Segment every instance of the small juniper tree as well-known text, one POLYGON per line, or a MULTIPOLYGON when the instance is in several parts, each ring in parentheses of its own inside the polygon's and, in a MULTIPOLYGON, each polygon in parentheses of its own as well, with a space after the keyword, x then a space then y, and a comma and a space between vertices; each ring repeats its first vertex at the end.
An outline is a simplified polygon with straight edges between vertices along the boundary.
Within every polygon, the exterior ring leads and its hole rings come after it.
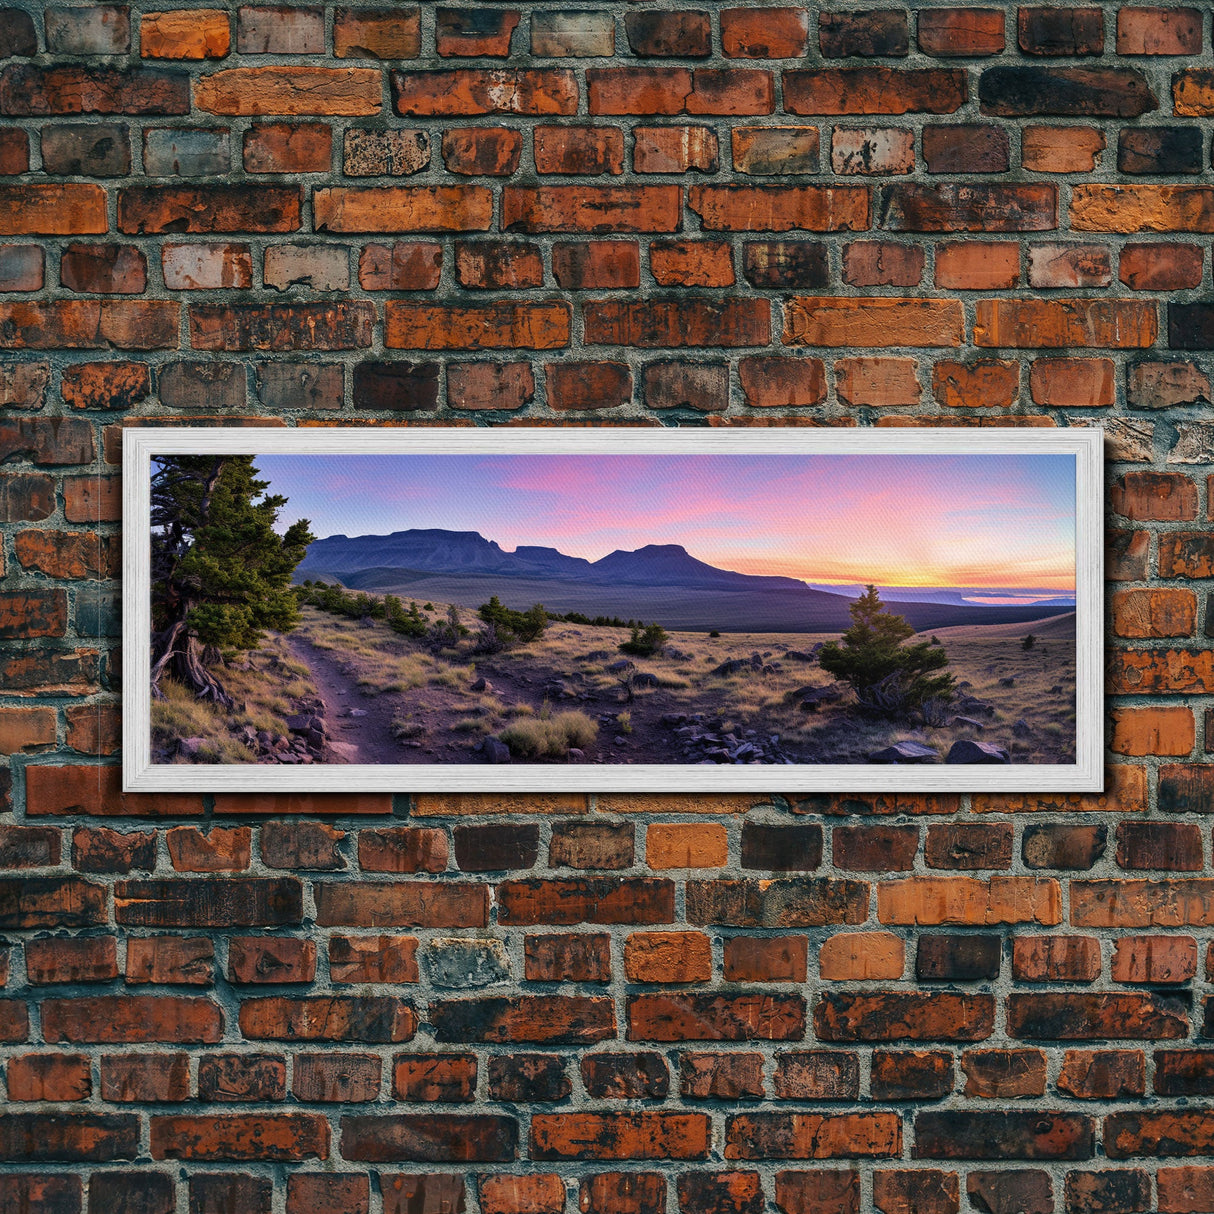
POLYGON ((933 699, 947 700, 952 698, 955 682, 952 674, 938 674, 949 662, 945 649, 927 642, 904 644, 915 633, 904 617, 884 610, 878 591, 872 584, 849 608, 852 624, 842 635, 841 642, 827 642, 819 652, 819 664, 827 672, 850 683, 862 705, 872 710, 907 711, 933 699))
POLYGON ((256 646, 268 628, 286 632, 298 622, 298 599, 291 589, 292 575, 313 538, 307 519, 294 523, 280 536, 275 530, 279 510, 287 503, 284 496, 265 493, 270 483, 259 478, 251 456, 176 456, 159 458, 153 466, 151 490, 152 690, 159 697, 159 680, 168 672, 201 698, 231 708, 231 699, 207 668, 203 652, 210 647, 240 651, 256 646))

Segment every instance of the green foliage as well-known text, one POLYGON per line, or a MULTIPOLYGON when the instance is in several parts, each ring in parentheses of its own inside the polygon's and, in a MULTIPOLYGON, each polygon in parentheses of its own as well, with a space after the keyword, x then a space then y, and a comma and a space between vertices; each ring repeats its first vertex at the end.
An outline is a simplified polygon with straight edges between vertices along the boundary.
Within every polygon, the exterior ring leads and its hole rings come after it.
POLYGON ((631 625, 631 639, 618 645, 620 651, 632 655, 645 657, 652 656, 661 652, 669 638, 665 630, 656 622, 643 628, 638 624, 631 625))
POLYGON ((955 682, 952 674, 937 674, 950 663, 944 648, 926 643, 904 644, 915 632, 903 617, 884 610, 877 590, 870 584, 863 595, 850 606, 852 625, 842 636, 842 643, 828 642, 819 653, 819 665, 827 672, 850 683, 862 705, 871 710, 889 714, 908 711, 931 699, 947 700, 952 698, 955 682))
POLYGON ((505 607, 495 594, 488 603, 481 605, 478 613, 484 623, 493 627, 498 640, 506 647, 515 643, 525 643, 537 640, 545 633, 549 617, 542 604, 535 604, 525 612, 516 611, 505 607))
POLYGON ((259 644, 267 630, 288 631, 298 623, 298 601, 291 588, 292 575, 313 538, 307 520, 298 520, 280 534, 275 527, 286 497, 266 493, 270 482, 259 479, 252 456, 164 456, 154 461, 151 482, 151 539, 153 628, 159 632, 183 621, 192 640, 230 650, 247 650, 259 644))

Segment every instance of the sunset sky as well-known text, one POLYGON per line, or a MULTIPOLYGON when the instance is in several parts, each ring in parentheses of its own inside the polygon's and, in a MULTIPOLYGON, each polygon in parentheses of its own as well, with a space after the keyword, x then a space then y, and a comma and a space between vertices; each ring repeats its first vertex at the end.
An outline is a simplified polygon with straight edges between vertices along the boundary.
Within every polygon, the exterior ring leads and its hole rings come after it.
POLYGON ((824 583, 875 582, 886 586, 1029 587, 1071 592, 1075 583, 1075 459, 1068 455, 812 455, 693 455, 667 456, 593 455, 482 456, 478 455, 258 456, 255 465, 289 501, 280 518, 281 526, 306 516, 316 536, 382 534, 418 527, 478 532, 510 552, 519 544, 543 545, 594 561, 616 549, 633 549, 649 544, 680 544, 701 561, 748 574, 779 574, 824 583))

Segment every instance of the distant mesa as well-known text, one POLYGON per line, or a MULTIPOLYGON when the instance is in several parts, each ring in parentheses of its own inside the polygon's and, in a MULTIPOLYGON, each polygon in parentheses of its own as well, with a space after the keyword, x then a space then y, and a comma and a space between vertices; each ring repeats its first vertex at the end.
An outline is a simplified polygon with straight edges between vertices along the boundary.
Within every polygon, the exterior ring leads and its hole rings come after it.
MULTIPOLYGON (((350 589, 426 597, 474 607, 496 593, 506 606, 521 610, 540 600, 550 610, 656 621, 672 628, 759 632, 823 632, 844 630, 849 623, 847 588, 821 589, 791 577, 750 575, 722 569, 695 558, 681 544, 647 545, 633 551, 617 550, 593 562, 546 546, 520 545, 511 553, 474 530, 414 529, 383 535, 334 535, 311 543, 295 580, 335 578, 350 589)), ((909 595, 907 601, 889 598, 888 607, 904 616, 916 629, 1036 620, 1074 608, 1071 600, 1030 606, 974 604, 951 590, 942 603, 909 595)))

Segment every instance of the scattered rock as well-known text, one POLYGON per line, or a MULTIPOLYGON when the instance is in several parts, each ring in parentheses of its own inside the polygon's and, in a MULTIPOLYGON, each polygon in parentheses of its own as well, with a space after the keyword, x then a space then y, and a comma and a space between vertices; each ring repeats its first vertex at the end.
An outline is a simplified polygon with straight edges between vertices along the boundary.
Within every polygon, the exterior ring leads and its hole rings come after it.
POLYGON ((786 652, 784 656, 787 660, 792 661, 806 663, 812 663, 816 661, 816 657, 806 652, 795 650, 791 650, 786 652))
POLYGON ((1002 687, 1015 687, 1015 678, 1012 676, 1007 676, 999 679, 998 685, 1002 687))
POLYGON ((480 750, 490 764, 500 764, 509 763, 511 759, 509 748, 497 738, 491 736, 482 739, 480 750))
POLYGON ((955 716, 948 721, 948 727, 953 729, 966 728, 978 730, 983 730, 986 728, 985 724, 970 717, 960 716, 955 716))
POLYGON ((949 764, 1010 764, 1010 756, 1007 750, 994 744, 967 739, 955 741, 944 761, 949 764))
POLYGON ((206 740, 198 736, 179 739, 177 744, 178 752, 181 756, 188 758, 195 758, 204 744, 206 740))
POLYGON ((657 676, 649 672, 639 672, 632 677, 632 684, 634 688, 638 688, 651 687, 655 688, 659 686, 659 681, 657 676))
POLYGON ((619 674, 636 669, 636 664, 630 660, 626 659, 622 659, 611 663, 606 668, 606 672, 614 674, 619 674))
POLYGON ((876 764, 894 764, 931 763, 939 761, 940 755, 935 749, 922 743, 909 740, 902 740, 868 756, 868 762, 876 764))
POLYGON ((801 711, 816 712, 821 705, 839 702, 843 697, 843 691, 835 683, 825 687, 806 689, 798 693, 801 697, 798 705, 801 711))
POLYGON ((491 693, 493 690, 493 686, 485 677, 481 676, 472 683, 470 689, 473 692, 478 692, 491 693))
POLYGON ((1033 732, 1032 728, 1025 719, 1019 717, 1013 725, 1012 730, 1013 735, 1018 738, 1027 738, 1031 737, 1033 732))

